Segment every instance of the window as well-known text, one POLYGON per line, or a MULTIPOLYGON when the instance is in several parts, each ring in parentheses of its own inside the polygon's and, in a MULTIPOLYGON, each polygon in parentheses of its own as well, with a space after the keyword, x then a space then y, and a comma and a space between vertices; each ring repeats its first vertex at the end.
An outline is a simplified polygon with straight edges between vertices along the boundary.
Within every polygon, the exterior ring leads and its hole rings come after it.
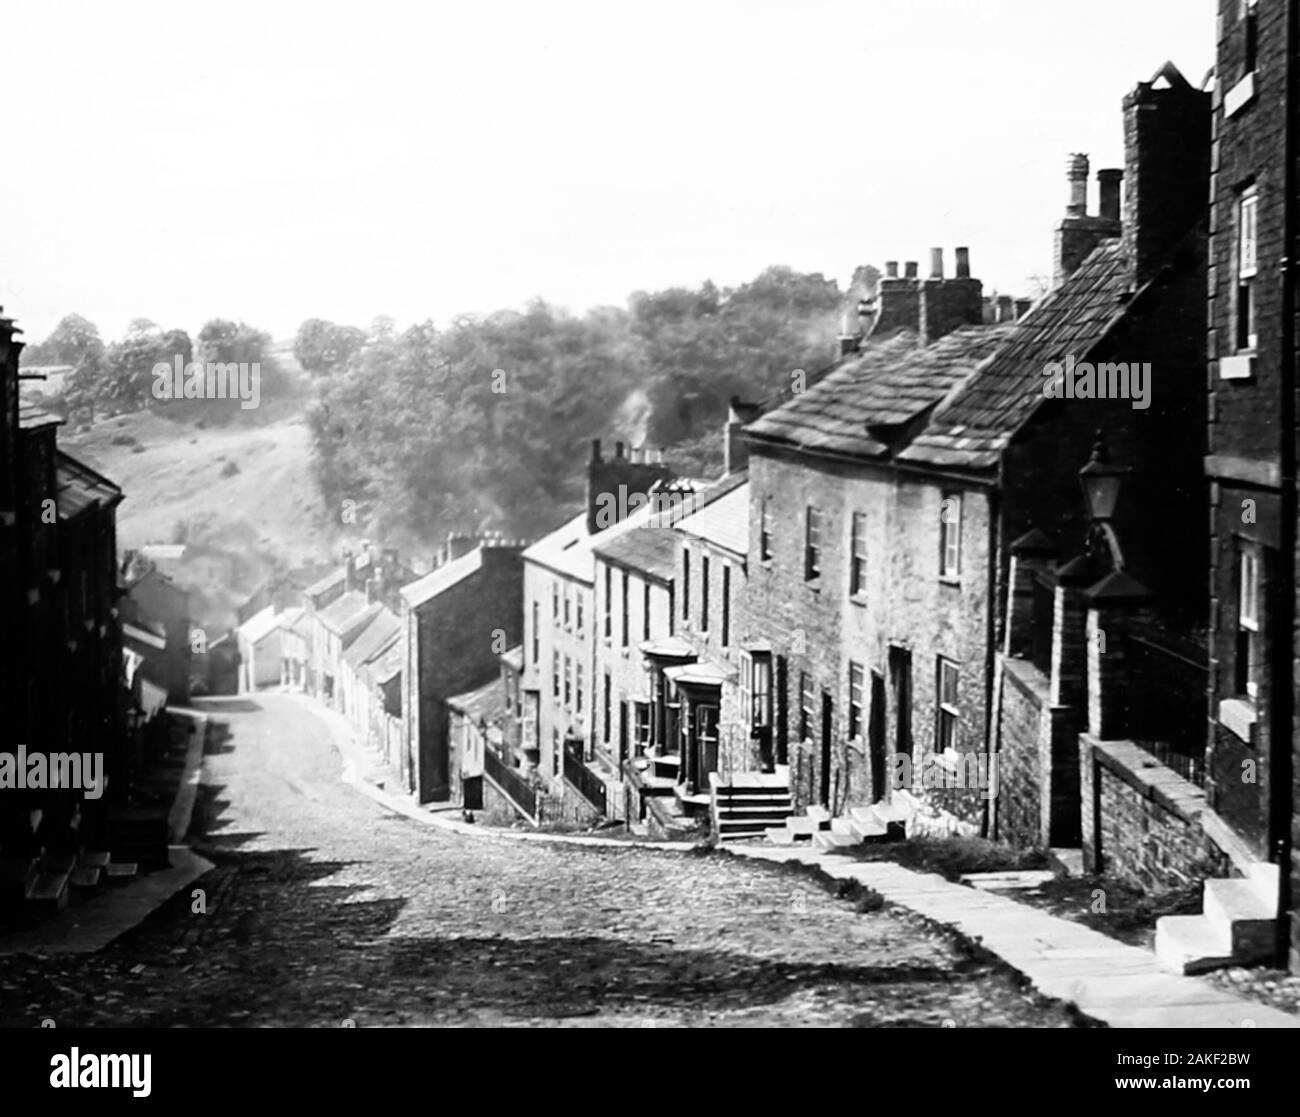
POLYGON ((849 662, 849 687, 848 730, 850 741, 861 736, 864 719, 863 701, 864 685, 864 669, 860 664, 849 662))
POLYGON ((604 568, 604 599, 603 616, 604 620, 603 629, 604 636, 608 639, 612 636, 612 568, 606 564, 604 568))
POLYGON ((765 654, 756 654, 745 658, 742 686, 748 700, 751 727, 755 729, 769 728, 771 724, 771 659, 765 654))
POLYGON ((954 580, 960 577, 960 544, 962 509, 962 499, 960 494, 946 493, 941 500, 940 529, 940 578, 954 580))
POLYGON ((575 669, 575 712, 581 714, 583 710, 583 668, 581 662, 577 662, 575 669))
POLYGON ((566 629, 570 627, 571 621, 570 598, 568 587, 566 586, 563 597, 563 622, 566 629))
POLYGON ((690 611, 690 552, 688 548, 683 548, 682 609, 682 619, 688 622, 690 611))
POLYGON ((553 697, 557 699, 560 697, 560 655, 558 651, 553 651, 552 669, 553 693, 553 697))
POLYGON ((724 565, 722 569, 721 634, 721 645, 725 647, 729 646, 730 626, 731 569, 729 565, 724 565))
POLYGON ((769 561, 772 556, 772 520, 770 504, 770 498, 763 497, 761 504, 759 555, 761 561, 769 561))
POLYGON ((1260 552, 1255 544, 1242 542, 1238 552, 1238 607, 1237 644, 1235 660, 1235 691, 1252 699, 1257 699, 1261 653, 1261 599, 1260 552))
POLYGON ((635 753, 639 756, 644 754, 645 750, 649 747, 651 738, 651 708, 649 702, 633 702, 634 713, 633 726, 635 753))
POLYGON ((578 589, 575 594, 576 629, 579 634, 583 633, 584 623, 584 610, 583 593, 581 589, 578 589))
POLYGON ((627 647, 629 643, 630 621, 630 577, 627 571, 622 572, 622 609, 621 642, 623 647, 627 647))
POLYGON ((532 660, 535 667, 540 667, 540 610, 538 602, 534 601, 532 605, 532 630, 533 634, 532 645, 532 660))
POLYGON ((851 524, 850 573, 849 593, 856 596, 865 593, 866 559, 866 515, 861 513, 853 513, 851 524))
POLYGON ((710 558, 706 555, 701 558, 701 599, 700 632, 707 632, 709 627, 709 602, 710 580, 710 558))
POLYGON ((815 718, 814 691, 811 679, 807 672, 800 672, 800 726, 799 733, 801 741, 810 739, 815 718))
POLYGON ((1257 69, 1258 43, 1258 27, 1257 0, 1240 0, 1239 11, 1239 19, 1242 24, 1244 67, 1244 74, 1252 74, 1257 69))
POLYGON ((558 623, 559 619, 559 601, 560 593, 558 581, 553 581, 553 592, 552 596, 553 602, 553 621, 558 623))
POLYGON ((644 641, 650 639, 651 633, 651 586, 649 582, 643 583, 643 615, 642 638, 644 641))
POLYGON ((563 702, 566 708, 571 705, 572 693, 572 662, 570 656, 564 656, 564 663, 563 690, 563 702))
POLYGON ((603 678, 603 740, 606 744, 610 744, 611 736, 612 704, 612 687, 610 674, 606 672, 603 678))
POLYGON ((1252 184, 1241 192, 1237 204, 1237 245, 1236 346, 1238 350, 1254 350, 1257 346, 1257 294, 1255 290, 1258 266, 1257 251, 1257 190, 1252 184))
POLYGON ((552 772, 553 776, 558 776, 560 768, 560 741, 558 728, 553 728, 552 735, 552 772))
POLYGON ((810 581, 820 578, 821 568, 821 546, 822 524, 820 510, 812 506, 806 508, 805 536, 805 580, 810 581))
POLYGON ((956 748, 958 725, 960 717, 957 705, 958 667, 956 663, 941 657, 938 661, 937 672, 937 703, 936 752, 940 755, 956 748))

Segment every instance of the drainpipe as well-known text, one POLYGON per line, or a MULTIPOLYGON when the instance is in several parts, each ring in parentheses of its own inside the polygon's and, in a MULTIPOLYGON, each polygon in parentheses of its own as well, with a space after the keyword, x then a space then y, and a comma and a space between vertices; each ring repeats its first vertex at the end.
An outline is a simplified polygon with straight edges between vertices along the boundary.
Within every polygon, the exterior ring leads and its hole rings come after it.
POLYGON ((1281 262, 1282 304, 1281 406, 1279 424, 1283 435, 1281 449, 1281 528, 1279 574, 1279 599, 1284 607, 1276 610, 1278 631, 1272 643, 1273 717, 1269 781, 1270 825, 1279 878, 1277 937, 1277 961, 1281 968, 1287 968, 1291 948, 1290 912, 1292 754, 1294 731, 1295 683, 1293 676, 1295 577, 1297 531, 1296 452, 1296 260, 1296 160, 1300 155, 1300 132, 1297 127, 1296 109, 1300 102, 1300 73, 1297 68, 1297 52, 1300 48, 1300 0, 1289 0, 1287 13, 1286 116, 1284 183, 1284 254, 1281 262))
MULTIPOLYGON (((1002 558, 999 542, 1000 486, 989 487, 987 499, 988 517, 988 574, 985 665, 985 747, 991 791, 998 789, 1000 781, 996 757, 997 732, 995 714, 1001 711, 994 711, 996 669, 998 597, 997 590, 1002 558)), ((981 836, 990 839, 996 835, 997 819, 996 797, 990 793, 984 800, 981 836)))

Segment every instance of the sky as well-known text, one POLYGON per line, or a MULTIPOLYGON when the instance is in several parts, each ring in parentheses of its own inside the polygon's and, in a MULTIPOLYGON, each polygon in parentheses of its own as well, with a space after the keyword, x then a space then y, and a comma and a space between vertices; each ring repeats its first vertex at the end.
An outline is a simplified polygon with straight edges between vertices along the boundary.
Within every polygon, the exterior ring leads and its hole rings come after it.
POLYGON ((365 326, 378 314, 406 324, 521 306, 536 296, 579 313, 592 305, 624 305, 630 292, 701 283, 740 284, 774 263, 847 281, 858 264, 929 259, 929 248, 966 246, 986 290, 1026 294, 1032 276, 1051 273, 1052 231, 1065 210, 1067 154, 1089 152, 1093 169, 1123 165, 1122 95, 1170 59, 1198 86, 1214 60, 1215 0, 722 0, 547 3, 225 0, 220 4, 8 0, 0 52, 6 138, 0 304, 34 342, 74 310, 115 339, 136 316, 195 332, 210 317, 238 318, 285 339, 309 316, 365 326))

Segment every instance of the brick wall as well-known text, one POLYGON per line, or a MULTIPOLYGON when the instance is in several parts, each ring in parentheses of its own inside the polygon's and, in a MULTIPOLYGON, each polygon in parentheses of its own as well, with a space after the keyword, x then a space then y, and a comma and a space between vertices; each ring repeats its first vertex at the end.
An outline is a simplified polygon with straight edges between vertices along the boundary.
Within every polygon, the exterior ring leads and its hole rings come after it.
POLYGON ((1041 744, 1046 733, 1045 712, 1048 702, 1048 683, 1046 677, 1025 660, 1008 660, 1003 663, 1000 715, 1000 747, 998 755, 998 824, 996 837, 1019 846, 1040 846, 1042 842, 1042 792, 1045 782, 1042 766, 1041 744))

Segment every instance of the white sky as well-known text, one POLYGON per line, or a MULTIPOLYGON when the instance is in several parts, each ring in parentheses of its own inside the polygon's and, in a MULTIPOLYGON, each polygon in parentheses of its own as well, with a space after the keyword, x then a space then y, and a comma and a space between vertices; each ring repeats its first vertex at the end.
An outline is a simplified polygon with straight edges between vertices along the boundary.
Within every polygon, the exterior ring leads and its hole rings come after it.
POLYGON ((286 338, 310 315, 366 326, 377 313, 409 322, 522 304, 535 294, 577 311, 598 303, 622 304, 633 289, 744 281, 772 263, 846 279, 857 264, 928 258, 929 246, 970 245, 974 272, 989 287, 1021 294, 1030 275, 1050 271, 1052 229, 1064 210, 1066 153, 1090 152, 1093 169, 1122 164, 1121 96, 1171 58, 1196 85, 1213 61, 1215 0, 675 0, 542 3, 230 0, 217 4, 9 0, 0 45, 6 141, 0 303, 36 341, 67 311, 84 313, 111 339, 136 315, 194 331, 211 316, 237 317, 286 338))

